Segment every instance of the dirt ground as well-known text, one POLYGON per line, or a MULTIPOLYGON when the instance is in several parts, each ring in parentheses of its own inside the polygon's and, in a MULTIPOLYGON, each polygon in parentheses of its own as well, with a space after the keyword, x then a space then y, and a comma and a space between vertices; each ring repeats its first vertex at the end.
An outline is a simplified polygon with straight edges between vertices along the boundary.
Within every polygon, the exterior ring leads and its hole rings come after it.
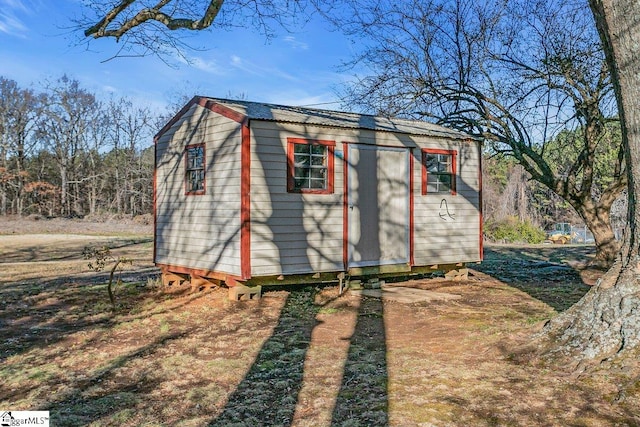
POLYGON ((225 287, 192 291, 188 285, 161 288, 151 261, 152 239, 148 233, 105 234, 101 224, 94 229, 85 224, 53 233, 32 224, 15 227, 16 232, 6 232, 10 227, 0 224, 0 284, 0 392, 0 410, 50 410, 54 426, 160 425, 173 426, 493 426, 497 425, 584 426, 640 425, 640 371, 633 360, 607 362, 581 375, 551 363, 522 356, 521 350, 545 321, 575 303, 602 273, 583 268, 594 249, 580 246, 488 246, 483 264, 473 266, 469 280, 455 283, 436 277, 389 284, 427 290, 452 297, 408 304, 351 291, 339 296, 336 285, 268 289, 259 301, 229 301, 225 287), (116 288, 117 311, 111 312, 106 291, 106 274, 90 272, 82 255, 84 246, 107 244, 114 253, 134 260, 122 273, 123 283, 116 288))

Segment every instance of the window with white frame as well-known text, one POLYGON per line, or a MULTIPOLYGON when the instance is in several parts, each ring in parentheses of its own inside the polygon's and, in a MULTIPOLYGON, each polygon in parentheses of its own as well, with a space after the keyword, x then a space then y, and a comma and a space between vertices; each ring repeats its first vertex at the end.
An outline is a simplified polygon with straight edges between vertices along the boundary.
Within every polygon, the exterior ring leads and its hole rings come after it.
POLYGON ((324 194, 333 192, 334 158, 333 158, 335 142, 331 141, 309 140, 297 138, 288 138, 288 147, 287 151, 288 163, 288 171, 287 188, 288 192, 313 193, 317 193, 324 194))
POLYGON ((422 194, 456 194, 456 158, 457 152, 454 150, 430 149, 422 149, 422 194))
POLYGON ((185 148, 186 158, 186 174, 185 178, 186 188, 186 194, 205 194, 205 144, 200 144, 190 145, 185 148))

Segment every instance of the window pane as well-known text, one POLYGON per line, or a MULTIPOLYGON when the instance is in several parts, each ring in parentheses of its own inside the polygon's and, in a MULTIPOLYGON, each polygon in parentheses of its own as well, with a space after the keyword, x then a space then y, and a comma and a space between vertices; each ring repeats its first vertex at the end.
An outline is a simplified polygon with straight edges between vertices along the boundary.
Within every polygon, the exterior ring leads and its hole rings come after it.
POLYGON ((308 188, 308 179, 306 178, 295 178, 294 187, 295 189, 299 189, 308 188))
POLYGON ((322 168, 313 168, 315 169, 310 169, 310 177, 313 179, 320 179, 324 180, 324 179, 326 175, 326 169, 322 168))
POLYGON ((431 182, 430 181, 427 185, 427 193, 431 193, 431 194, 439 192, 437 183, 431 182))
POLYGON ((307 144, 294 144, 294 153, 303 153, 307 154, 310 152, 309 145, 307 144))
POLYGON ((425 162, 425 166, 428 172, 436 172, 451 173, 451 162, 452 156, 447 154, 426 154, 425 162))
POLYGON ((326 156, 314 156, 312 157, 311 158, 311 163, 312 165, 316 165, 323 166, 325 163, 326 156))
POLYGON ((309 165, 310 161, 310 157, 307 155, 295 154, 294 157, 294 163, 296 168, 301 167, 305 167, 309 165))
POLYGON ((450 156, 448 155, 440 155, 439 158, 438 167, 440 172, 449 172, 450 170, 450 156))
POLYGON ((311 179, 310 182, 310 188, 317 189, 324 189, 326 188, 326 184, 324 179, 311 179))
POLYGON ((314 145, 310 145, 312 154, 325 154, 327 149, 327 147, 323 145, 316 144, 314 145))
POLYGON ((451 182, 452 176, 449 174, 430 173, 427 177, 427 193, 449 193, 451 189, 451 182))
POLYGON ((446 190, 449 190, 451 185, 451 175, 448 174, 438 175, 438 180, 442 186, 446 188, 446 190))
POLYGON ((426 159, 426 168, 428 172, 437 172, 438 170, 438 164, 437 157, 433 155, 429 154, 427 154, 426 159))
POLYGON ((293 190, 326 190, 328 187, 328 157, 329 151, 328 146, 322 144, 304 143, 293 143, 293 170, 289 172, 292 174, 293 190))
POLYGON ((295 168, 294 171, 294 177, 297 178, 307 178, 309 177, 310 169, 306 168, 295 168))
POLYGON ((189 174, 188 180, 189 186, 188 191, 195 191, 202 190, 204 187, 204 183, 202 177, 202 171, 190 171, 189 174))
POLYGON ((196 192, 203 191, 205 186, 205 172, 204 146, 187 147, 185 151, 187 157, 186 160, 186 188, 188 192, 196 192))

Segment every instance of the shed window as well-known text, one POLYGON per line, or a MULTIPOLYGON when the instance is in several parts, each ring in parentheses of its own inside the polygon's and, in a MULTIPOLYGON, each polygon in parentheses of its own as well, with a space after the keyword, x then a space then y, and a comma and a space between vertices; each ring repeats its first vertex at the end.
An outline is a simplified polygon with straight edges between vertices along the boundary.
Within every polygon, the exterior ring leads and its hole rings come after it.
POLYGON ((425 149, 422 152, 422 194, 449 194, 456 195, 456 160, 457 154, 456 150, 425 149))
POLYGON ((333 193, 334 155, 335 141, 308 140, 293 138, 288 138, 288 148, 287 152, 288 160, 288 171, 287 188, 289 192, 314 193, 326 194, 333 193))
POLYGON ((186 156, 186 174, 185 178, 186 188, 186 194, 205 194, 205 144, 198 144, 196 145, 190 145, 185 148, 186 156))

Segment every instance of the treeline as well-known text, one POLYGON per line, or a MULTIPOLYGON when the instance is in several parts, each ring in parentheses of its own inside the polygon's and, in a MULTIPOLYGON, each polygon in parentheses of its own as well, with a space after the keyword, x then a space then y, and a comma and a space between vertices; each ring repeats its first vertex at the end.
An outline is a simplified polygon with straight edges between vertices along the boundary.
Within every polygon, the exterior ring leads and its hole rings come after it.
MULTIPOLYGON (((87 215, 107 214, 139 215, 153 212, 153 155, 152 136, 167 121, 170 113, 160 114, 124 98, 103 101, 84 88, 74 79, 65 76, 45 85, 41 92, 19 86, 15 81, 0 76, 0 216, 40 214, 46 216, 83 217, 87 215)), ((511 157, 493 155, 483 159, 483 210, 486 231, 496 224, 517 221, 541 229, 549 228, 555 222, 581 223, 582 219, 568 202, 535 180, 511 157)), ((547 143, 545 156, 553 169, 561 172, 572 164, 572 158, 580 155, 580 130, 566 131, 547 143)), ((612 124, 611 143, 605 144, 594 165, 598 171, 594 193, 604 191, 614 175, 611 169, 619 135, 612 124)), ((614 229, 621 228, 625 221, 626 205, 617 202, 610 213, 614 229)), ((184 96, 168 108, 180 109, 184 96)))
POLYGON ((99 100, 96 95, 81 87, 78 81, 63 75, 53 82, 47 83, 41 92, 19 86, 15 81, 0 76, 0 215, 21 215, 38 214, 48 216, 83 216, 105 213, 136 215, 152 212, 153 147, 152 137, 160 122, 166 120, 146 107, 135 105, 127 98, 99 100))

